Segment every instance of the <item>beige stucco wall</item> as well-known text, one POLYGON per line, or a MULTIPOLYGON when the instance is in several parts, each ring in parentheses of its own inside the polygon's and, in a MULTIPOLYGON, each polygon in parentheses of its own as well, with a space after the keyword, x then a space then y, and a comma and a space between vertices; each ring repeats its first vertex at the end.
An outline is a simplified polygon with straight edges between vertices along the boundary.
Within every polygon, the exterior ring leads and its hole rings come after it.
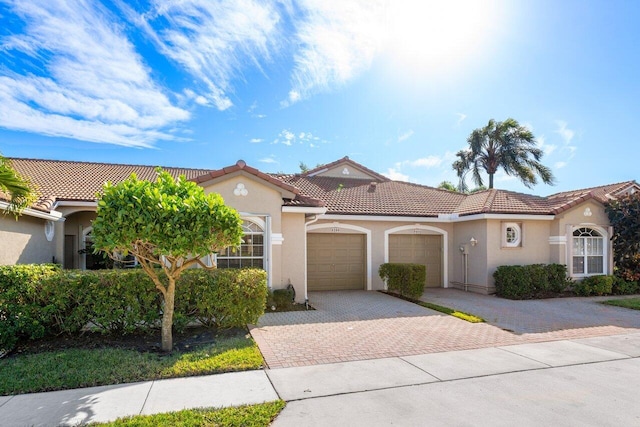
MULTIPOLYGON (((373 221, 349 220, 320 220, 312 225, 311 233, 333 233, 332 228, 340 228, 340 233, 349 234, 370 234, 370 256, 370 264, 367 273, 367 283, 371 290, 384 290, 384 283, 378 275, 379 266, 387 261, 385 246, 385 232, 402 227, 408 227, 404 230, 395 231, 396 233, 407 234, 413 234, 416 229, 422 234, 434 234, 447 235, 443 240, 443 252, 447 246, 447 270, 443 272, 443 280, 451 281, 452 268, 451 261, 453 250, 452 238, 453 228, 452 224, 444 223, 418 223, 407 221, 373 221), (350 229, 349 226, 359 227, 366 230, 350 229)), ((448 283, 443 283, 444 287, 448 283)))
POLYGON ((306 248, 305 229, 305 215, 301 213, 282 213, 282 232, 283 240, 282 245, 273 247, 279 249, 281 255, 277 259, 274 255, 274 264, 279 258, 281 272, 281 280, 272 284, 273 289, 286 287, 290 283, 294 286, 296 293, 296 300, 304 303, 305 295, 306 248))
POLYGON ((341 164, 343 165, 336 166, 318 174, 320 176, 325 176, 341 178, 351 178, 366 179, 373 180, 372 176, 367 173, 349 165, 341 164), (342 173, 345 171, 345 167, 349 174, 342 173))
POLYGON ((487 261, 488 257, 487 250, 487 224, 486 220, 477 220, 473 221, 468 221, 456 222, 454 226, 454 249, 452 261, 454 274, 452 275, 451 282, 464 283, 464 253, 467 252, 467 284, 483 287, 486 287, 487 269, 487 261), (478 242, 474 247, 470 243, 472 237, 478 242))
POLYGON ((293 194, 243 171, 240 171, 203 184, 205 193, 219 193, 223 198, 226 204, 239 211, 244 217, 251 219, 252 214, 263 219, 265 214, 270 217, 272 238, 271 242, 270 285, 275 289, 286 287, 290 281, 296 289, 296 299, 300 302, 304 302, 304 270, 305 266, 304 223, 304 213, 282 214, 283 197, 294 198, 293 194), (246 195, 238 195, 234 193, 240 183, 246 191, 246 195), (272 244, 281 236, 282 244, 272 244))
POLYGON ((562 237, 566 240, 561 244, 555 244, 554 253, 556 261, 567 265, 569 271, 571 271, 571 246, 572 231, 578 227, 595 227, 606 233, 604 242, 608 242, 607 251, 608 255, 607 260, 607 272, 610 274, 613 270, 612 249, 610 240, 610 223, 603 205, 593 200, 589 200, 566 211, 557 215, 551 226, 551 236, 562 237))
POLYGON ((55 252, 55 245, 54 241, 49 242, 46 238, 44 228, 45 220, 36 218, 24 214, 16 221, 13 216, 7 215, 0 215, 0 265, 6 265, 36 263, 48 263, 52 262, 55 252))
POLYGON ((487 220, 487 227, 488 243, 487 252, 488 256, 487 261, 487 286, 491 289, 494 285, 493 274, 497 268, 502 265, 522 265, 542 263, 547 264, 552 262, 549 240, 550 226, 551 221, 539 220, 513 221, 487 220), (519 223, 521 227, 522 239, 521 246, 517 247, 503 247, 502 238, 502 226, 504 222, 514 222, 519 223))

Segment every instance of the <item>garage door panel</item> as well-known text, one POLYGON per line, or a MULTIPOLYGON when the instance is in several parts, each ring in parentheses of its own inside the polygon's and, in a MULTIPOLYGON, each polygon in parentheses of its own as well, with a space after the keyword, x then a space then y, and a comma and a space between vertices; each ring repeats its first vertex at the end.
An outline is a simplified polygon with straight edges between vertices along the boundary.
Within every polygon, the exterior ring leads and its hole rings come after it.
POLYGON ((308 262, 308 290, 328 290, 365 289, 365 267, 366 259, 364 246, 365 236, 356 234, 346 234, 312 233, 307 236, 308 252, 308 262))
POLYGON ((396 263, 413 263, 425 265, 426 269, 426 287, 440 287, 442 284, 442 236, 438 235, 389 235, 389 262, 396 263))

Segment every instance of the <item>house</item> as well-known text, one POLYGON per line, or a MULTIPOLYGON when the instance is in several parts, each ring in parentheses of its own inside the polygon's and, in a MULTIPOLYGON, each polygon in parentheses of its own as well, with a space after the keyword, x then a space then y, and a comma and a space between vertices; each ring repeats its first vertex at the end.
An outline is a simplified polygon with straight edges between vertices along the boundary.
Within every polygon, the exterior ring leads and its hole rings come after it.
MULTIPOLYGON (((268 271, 269 287, 280 288, 293 284, 299 301, 305 300, 308 291, 351 289, 377 290, 385 288, 376 270, 384 262, 412 262, 427 265, 427 287, 453 287, 484 293, 494 292, 493 273, 499 265, 543 263, 566 263, 570 277, 612 273, 611 228, 603 207, 607 200, 640 190, 640 185, 632 181, 561 193, 542 197, 494 189, 467 195, 410 183, 394 181, 346 157, 301 174, 266 174, 240 160, 234 165, 217 170, 165 168, 174 177, 183 175, 201 185, 205 191, 220 193, 227 204, 238 210, 244 220, 243 250, 220 253, 217 257, 218 267, 260 267, 268 271)), ((68 268, 91 268, 96 261, 91 249, 91 225, 96 209, 96 196, 105 181, 118 182, 135 172, 140 179, 155 179, 154 167, 146 166, 11 158, 15 169, 38 186, 41 198, 16 222, 11 216, 0 217, 0 264, 57 262, 68 268)), ((6 198, 0 198, 0 209, 6 206, 6 198)))

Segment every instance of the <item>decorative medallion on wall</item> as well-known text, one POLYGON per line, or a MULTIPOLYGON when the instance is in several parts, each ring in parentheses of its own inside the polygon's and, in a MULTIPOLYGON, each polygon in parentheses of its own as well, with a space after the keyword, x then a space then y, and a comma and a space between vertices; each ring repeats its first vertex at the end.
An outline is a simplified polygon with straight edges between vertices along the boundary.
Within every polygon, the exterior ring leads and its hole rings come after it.
POLYGON ((348 168, 346 167, 342 170, 342 174, 345 175, 349 175, 350 173, 348 168))
POLYGON ((589 217, 592 216, 592 213, 589 207, 588 207, 584 210, 583 214, 585 217, 589 217))
POLYGON ((44 230, 47 241, 52 241, 53 238, 55 233, 55 226, 53 221, 49 220, 46 220, 44 226, 44 230))
POLYGON ((246 196, 248 195, 248 191, 243 183, 238 183, 235 189, 234 190, 234 195, 239 196, 246 196))

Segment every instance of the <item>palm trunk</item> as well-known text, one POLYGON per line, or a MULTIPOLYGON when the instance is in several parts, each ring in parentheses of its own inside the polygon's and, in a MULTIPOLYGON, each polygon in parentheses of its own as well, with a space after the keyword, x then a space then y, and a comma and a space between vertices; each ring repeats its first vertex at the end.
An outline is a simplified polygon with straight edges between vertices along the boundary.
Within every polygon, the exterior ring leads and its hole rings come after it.
POLYGON ((172 327, 174 310, 175 288, 175 280, 169 276, 169 285, 164 296, 164 307, 162 321, 162 333, 161 331, 162 339, 162 351, 169 352, 173 349, 172 336, 172 327))
POLYGON ((489 189, 493 189, 493 184, 494 176, 493 174, 489 174, 489 189))

